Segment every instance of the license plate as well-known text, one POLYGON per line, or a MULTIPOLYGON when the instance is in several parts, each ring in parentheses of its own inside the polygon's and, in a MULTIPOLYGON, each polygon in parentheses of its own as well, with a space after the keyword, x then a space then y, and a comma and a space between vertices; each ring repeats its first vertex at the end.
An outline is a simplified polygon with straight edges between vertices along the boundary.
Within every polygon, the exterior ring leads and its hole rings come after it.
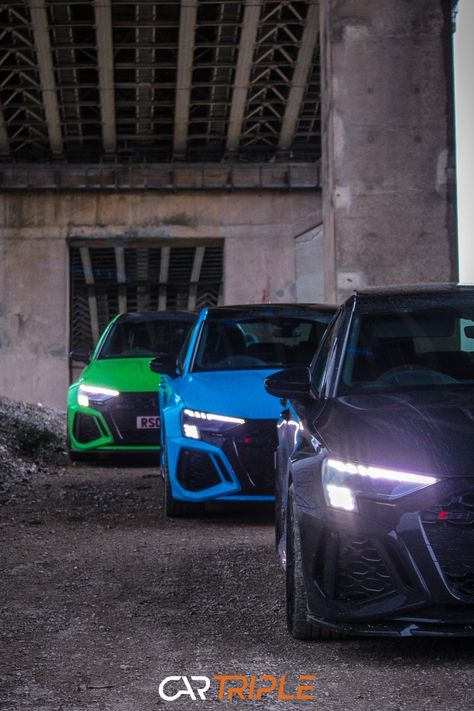
POLYGON ((136 420, 136 425, 137 429, 158 429, 160 426, 160 416, 138 416, 136 420))

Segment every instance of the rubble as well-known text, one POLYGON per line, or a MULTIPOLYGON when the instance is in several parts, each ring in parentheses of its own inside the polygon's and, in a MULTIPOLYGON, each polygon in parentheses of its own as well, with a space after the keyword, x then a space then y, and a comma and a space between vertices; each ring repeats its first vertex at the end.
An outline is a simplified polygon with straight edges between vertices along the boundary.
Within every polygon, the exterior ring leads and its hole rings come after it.
POLYGON ((3 501, 10 496, 16 486, 28 486, 31 478, 38 474, 53 471, 66 464, 66 413, 58 410, 45 407, 40 404, 32 405, 14 401, 0 397, 0 500, 3 501))

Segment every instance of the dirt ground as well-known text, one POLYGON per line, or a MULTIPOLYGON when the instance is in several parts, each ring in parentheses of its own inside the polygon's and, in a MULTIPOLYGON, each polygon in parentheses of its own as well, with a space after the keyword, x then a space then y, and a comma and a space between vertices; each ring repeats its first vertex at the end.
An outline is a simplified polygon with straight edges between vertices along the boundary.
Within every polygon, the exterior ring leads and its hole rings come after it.
MULTIPOLYGON (((373 710, 471 709, 473 705, 474 642, 458 640, 419 640, 358 639, 320 643, 300 643, 287 636, 284 620, 283 576, 274 557, 271 510, 217 509, 202 520, 172 521, 163 519, 161 481, 154 466, 100 466, 91 464, 38 471, 29 486, 14 488, 1 507, 1 631, 0 708, 10 711, 150 711, 167 705, 180 710, 194 707, 185 696, 171 703, 159 699, 158 686, 167 675, 286 674, 289 687, 296 686, 298 674, 317 674, 315 701, 235 701, 223 703, 234 708, 373 710)), ((210 699, 193 704, 204 709, 223 707, 220 701, 210 699)))

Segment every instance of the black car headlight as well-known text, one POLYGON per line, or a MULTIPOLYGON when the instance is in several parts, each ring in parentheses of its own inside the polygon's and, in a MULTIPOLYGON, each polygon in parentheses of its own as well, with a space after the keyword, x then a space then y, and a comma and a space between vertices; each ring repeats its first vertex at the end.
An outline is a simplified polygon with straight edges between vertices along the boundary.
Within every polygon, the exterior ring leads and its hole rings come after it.
POLYGON ((116 390, 104 387, 82 384, 79 386, 77 400, 79 405, 85 407, 103 404, 113 398, 117 397, 120 393, 116 390))
POLYGON ((182 433, 186 437, 193 439, 201 439, 201 431, 211 432, 217 434, 225 434, 236 427, 245 423, 245 419, 236 417, 211 413, 188 409, 184 409, 182 413, 181 420, 182 433))
POLYGON ((367 466, 333 459, 326 459, 323 464, 322 473, 322 480, 325 499, 328 506, 348 511, 358 511, 357 497, 361 496, 384 501, 392 501, 435 484, 438 480, 432 476, 371 466, 367 466))

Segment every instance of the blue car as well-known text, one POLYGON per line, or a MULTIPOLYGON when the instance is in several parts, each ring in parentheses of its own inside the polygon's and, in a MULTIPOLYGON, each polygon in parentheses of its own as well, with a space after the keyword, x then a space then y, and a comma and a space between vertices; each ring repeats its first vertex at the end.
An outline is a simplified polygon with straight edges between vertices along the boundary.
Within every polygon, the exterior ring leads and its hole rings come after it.
POLYGON ((167 515, 172 517, 200 515, 207 501, 270 501, 274 499, 275 485, 275 453, 278 443, 276 425, 281 409, 280 402, 265 392, 264 381, 270 374, 285 367, 309 364, 335 311, 334 307, 323 305, 260 305, 206 308, 201 311, 177 359, 161 357, 155 359, 150 366, 154 371, 167 374, 160 386, 161 435, 162 439, 162 470, 165 481, 165 506, 167 515))

